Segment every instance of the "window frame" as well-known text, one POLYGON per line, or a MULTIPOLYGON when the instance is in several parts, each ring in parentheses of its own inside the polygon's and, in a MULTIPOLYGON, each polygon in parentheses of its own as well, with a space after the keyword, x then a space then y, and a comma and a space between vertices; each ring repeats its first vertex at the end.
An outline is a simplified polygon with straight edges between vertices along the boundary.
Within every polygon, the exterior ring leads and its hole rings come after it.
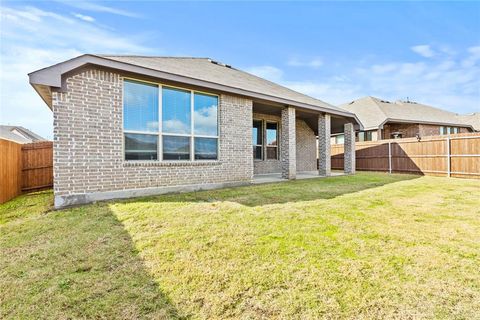
POLYGON ((252 121, 252 130, 253 128, 253 122, 255 122, 256 121, 261 123, 261 129, 260 127, 261 136, 262 140, 261 138, 262 143, 261 145, 255 144, 252 143, 252 148, 255 147, 260 147, 261 149, 261 159, 253 158, 254 161, 264 161, 265 159, 265 150, 264 146, 266 139, 265 141, 264 129, 265 131, 264 119, 253 118, 252 121))
POLYGON ((280 139, 279 132, 279 121, 267 120, 265 120, 264 131, 265 150, 263 151, 265 152, 264 159, 266 161, 278 161, 279 159, 279 137, 280 139), (277 145, 273 146, 269 146, 268 144, 267 137, 267 124, 269 123, 276 124, 276 139, 277 145), (275 148, 276 150, 276 156, 273 160, 268 158, 268 153, 267 148, 275 148))
POLYGON ((220 95, 218 94, 166 84, 160 82, 156 82, 129 77, 122 77, 122 100, 121 104, 122 116, 122 157, 124 162, 179 162, 183 163, 190 162, 218 162, 220 159, 220 108, 220 95), (151 85, 155 85, 158 89, 158 131, 154 131, 148 132, 132 130, 125 130, 125 115, 124 108, 125 86, 125 81, 134 81, 139 83, 143 83, 151 85), (170 133, 163 133, 163 99, 162 95, 164 87, 189 92, 190 94, 190 110, 191 114, 190 121, 190 134, 170 133), (194 97, 196 93, 199 94, 215 97, 217 98, 217 133, 215 136, 203 135, 195 135, 194 130, 194 97), (149 135, 157 135, 157 160, 126 160, 125 139, 125 133, 149 135), (190 147, 190 155, 188 160, 163 160, 163 135, 168 136, 178 136, 189 137, 190 147), (209 138, 217 140, 217 155, 216 159, 207 159, 195 160, 195 138, 209 138))

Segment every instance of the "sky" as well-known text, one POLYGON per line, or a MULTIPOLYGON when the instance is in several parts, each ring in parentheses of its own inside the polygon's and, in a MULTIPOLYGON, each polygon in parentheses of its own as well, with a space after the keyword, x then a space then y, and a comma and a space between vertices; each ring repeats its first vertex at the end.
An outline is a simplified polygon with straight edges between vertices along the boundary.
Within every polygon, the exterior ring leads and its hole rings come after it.
POLYGON ((334 105, 345 103, 364 96, 373 96, 392 101, 408 99, 459 113, 480 112, 480 2, 286 2, 214 2, 102 1, 2 1, 0 3, 0 123, 24 126, 51 140, 53 119, 51 111, 28 83, 28 73, 85 53, 134 54, 139 55, 208 57, 263 77, 334 105))

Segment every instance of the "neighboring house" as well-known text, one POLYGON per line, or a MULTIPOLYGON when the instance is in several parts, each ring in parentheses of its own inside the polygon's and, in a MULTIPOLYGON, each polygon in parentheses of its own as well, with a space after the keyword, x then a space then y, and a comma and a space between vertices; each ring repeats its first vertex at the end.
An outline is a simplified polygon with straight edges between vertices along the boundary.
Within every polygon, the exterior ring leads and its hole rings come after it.
MULTIPOLYGON (((471 132, 475 130, 480 130, 480 123, 479 114, 467 115, 461 115, 415 102, 409 101, 398 101, 392 102, 372 97, 365 97, 340 106, 341 108, 350 112, 355 113, 364 126, 364 130, 357 133, 357 141, 373 141, 385 139, 414 137, 418 136, 426 136, 471 132)), ((343 134, 332 136, 332 143, 343 143, 343 134)))
POLYGON ((480 132, 480 112, 478 112, 476 113, 469 114, 463 115, 458 115, 458 118, 463 122, 472 126, 475 132, 480 132))
POLYGON ((46 139, 21 126, 0 125, 0 139, 4 139, 16 142, 22 144, 35 142, 40 141, 45 141, 46 139))
POLYGON ((178 191, 203 189, 251 183, 254 174, 281 173, 283 178, 295 179, 297 171, 317 171, 317 152, 319 156, 318 174, 330 175, 330 134, 344 132, 347 139, 345 172, 354 173, 354 130, 362 128, 354 114, 232 67, 204 58, 83 55, 78 57, 29 74, 30 83, 54 112, 54 182, 55 206, 59 207, 98 200, 178 191))

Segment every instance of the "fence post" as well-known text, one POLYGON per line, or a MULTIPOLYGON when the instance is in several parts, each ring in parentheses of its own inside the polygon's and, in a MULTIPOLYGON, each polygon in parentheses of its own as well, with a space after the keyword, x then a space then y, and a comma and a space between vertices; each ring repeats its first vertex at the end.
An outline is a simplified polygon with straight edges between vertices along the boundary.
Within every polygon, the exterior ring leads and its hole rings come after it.
POLYGON ((450 177, 451 177, 451 158, 450 141, 450 135, 448 135, 446 139, 447 149, 447 176, 450 177))
POLYGON ((392 162, 391 147, 391 142, 388 142, 388 151, 389 159, 388 157, 389 163, 389 172, 391 175, 392 171, 392 162))

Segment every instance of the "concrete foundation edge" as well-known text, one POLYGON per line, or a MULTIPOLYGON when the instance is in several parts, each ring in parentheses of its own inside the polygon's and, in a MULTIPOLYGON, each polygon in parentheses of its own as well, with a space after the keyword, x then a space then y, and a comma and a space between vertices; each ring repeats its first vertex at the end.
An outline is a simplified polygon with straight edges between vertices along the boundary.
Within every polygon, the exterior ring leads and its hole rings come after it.
POLYGON ((86 204, 98 201, 117 199, 122 199, 174 193, 181 193, 205 190, 209 190, 216 189, 241 186, 250 185, 252 181, 238 181, 236 182, 213 183, 207 184, 195 184, 189 185, 169 186, 149 188, 119 190, 87 193, 82 194, 62 195, 59 196, 55 195, 54 200, 54 205, 55 209, 60 209, 72 206, 86 204))

